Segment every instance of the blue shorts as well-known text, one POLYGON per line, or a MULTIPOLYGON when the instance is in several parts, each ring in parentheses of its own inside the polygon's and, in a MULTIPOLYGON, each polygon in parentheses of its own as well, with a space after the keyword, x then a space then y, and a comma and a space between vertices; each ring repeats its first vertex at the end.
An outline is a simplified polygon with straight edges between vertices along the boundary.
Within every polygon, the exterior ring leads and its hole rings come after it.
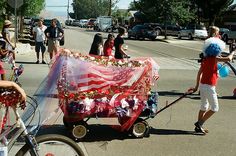
POLYGON ((40 49, 43 54, 46 50, 46 47, 44 43, 45 42, 36 42, 35 49, 35 50, 38 54, 40 51, 40 49))

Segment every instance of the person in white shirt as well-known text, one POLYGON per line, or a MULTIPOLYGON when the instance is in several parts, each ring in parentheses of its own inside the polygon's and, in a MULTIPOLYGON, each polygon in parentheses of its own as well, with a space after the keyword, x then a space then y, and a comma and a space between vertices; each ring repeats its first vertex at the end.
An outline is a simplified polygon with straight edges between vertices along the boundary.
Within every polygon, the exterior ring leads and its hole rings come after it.
POLYGON ((41 49, 42 55, 42 64, 46 64, 46 62, 44 60, 44 53, 46 50, 45 41, 46 37, 44 31, 48 28, 44 25, 43 24, 43 19, 39 19, 38 24, 34 29, 33 32, 34 37, 35 41, 35 48, 37 59, 36 64, 39 64, 39 54, 41 49))

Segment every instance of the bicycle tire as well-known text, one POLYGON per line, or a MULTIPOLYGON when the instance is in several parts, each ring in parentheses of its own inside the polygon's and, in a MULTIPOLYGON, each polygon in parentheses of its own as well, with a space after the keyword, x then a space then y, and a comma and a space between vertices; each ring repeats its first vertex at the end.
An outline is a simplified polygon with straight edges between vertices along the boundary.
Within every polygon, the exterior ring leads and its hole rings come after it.
MULTIPOLYGON (((42 135, 35 138, 38 145, 52 141, 61 142, 67 145, 76 152, 77 155, 75 156, 85 156, 84 152, 82 150, 77 144, 76 142, 75 142, 71 139, 65 136, 56 134, 45 134, 47 135, 42 135)), ((24 156, 29 152, 30 148, 26 143, 17 153, 16 156, 24 156)), ((39 156, 41 156, 40 153, 39 156)), ((45 155, 44 153, 43 155, 45 155)))

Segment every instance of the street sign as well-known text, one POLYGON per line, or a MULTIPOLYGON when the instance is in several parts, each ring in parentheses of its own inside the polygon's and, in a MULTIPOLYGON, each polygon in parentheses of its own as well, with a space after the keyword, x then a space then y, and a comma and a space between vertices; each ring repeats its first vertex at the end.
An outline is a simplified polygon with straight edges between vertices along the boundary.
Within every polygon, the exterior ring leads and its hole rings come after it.
POLYGON ((12 8, 16 8, 16 9, 22 6, 23 4, 23 0, 7 0, 7 2, 12 8))

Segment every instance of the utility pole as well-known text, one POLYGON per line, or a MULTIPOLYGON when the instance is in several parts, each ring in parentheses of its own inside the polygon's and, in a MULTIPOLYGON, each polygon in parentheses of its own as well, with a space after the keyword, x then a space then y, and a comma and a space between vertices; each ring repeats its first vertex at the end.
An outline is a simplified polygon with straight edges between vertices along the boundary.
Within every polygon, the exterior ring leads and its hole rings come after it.
POLYGON ((112 0, 109 0, 109 9, 108 16, 111 16, 112 4, 112 0))
POLYGON ((69 1, 71 0, 68 0, 67 11, 67 20, 69 20, 69 1))

